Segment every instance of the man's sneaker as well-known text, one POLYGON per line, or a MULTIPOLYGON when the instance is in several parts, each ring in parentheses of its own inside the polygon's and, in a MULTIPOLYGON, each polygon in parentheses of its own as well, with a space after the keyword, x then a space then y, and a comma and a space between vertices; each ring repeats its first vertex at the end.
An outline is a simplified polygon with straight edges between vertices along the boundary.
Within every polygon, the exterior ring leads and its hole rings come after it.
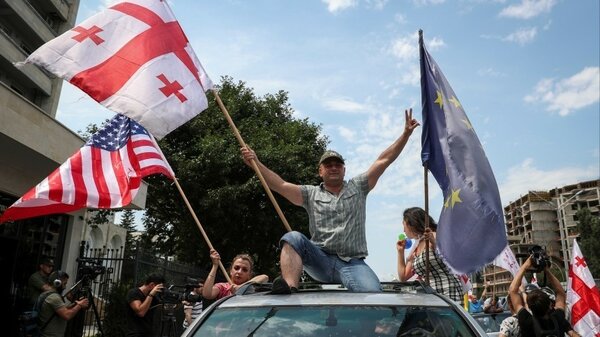
POLYGON ((290 294, 293 292, 297 292, 297 288, 293 287, 290 288, 290 287, 284 279, 280 276, 276 277, 278 278, 275 278, 272 284, 272 289, 271 294, 277 294, 275 295, 284 294, 290 294))

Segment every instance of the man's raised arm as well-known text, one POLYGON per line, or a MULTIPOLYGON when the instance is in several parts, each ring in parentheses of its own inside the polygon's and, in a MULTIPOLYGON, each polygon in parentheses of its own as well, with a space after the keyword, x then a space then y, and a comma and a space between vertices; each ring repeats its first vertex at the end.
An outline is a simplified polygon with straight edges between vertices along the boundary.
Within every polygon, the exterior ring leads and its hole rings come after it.
POLYGON ((370 191, 374 188, 378 180, 383 173, 396 159, 402 151, 411 135, 414 130, 419 124, 416 120, 412 118, 412 108, 405 111, 405 124, 404 131, 400 137, 396 141, 380 154, 376 160, 367 171, 368 185, 370 191))
POLYGON ((258 160, 258 158, 253 150, 246 146, 241 149, 242 155, 245 163, 252 168, 251 162, 253 159, 270 189, 276 192, 284 197, 294 204, 294 205, 301 206, 303 201, 302 192, 301 194, 300 186, 295 184, 290 183, 284 180, 277 174, 268 168, 258 160))

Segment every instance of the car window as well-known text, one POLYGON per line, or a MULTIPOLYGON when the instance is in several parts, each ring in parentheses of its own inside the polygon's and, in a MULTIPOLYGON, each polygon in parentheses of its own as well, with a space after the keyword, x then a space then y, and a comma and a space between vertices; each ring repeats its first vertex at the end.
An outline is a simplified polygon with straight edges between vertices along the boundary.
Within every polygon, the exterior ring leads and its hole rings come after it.
POLYGON ((217 308, 203 321, 198 329, 194 332, 193 336, 235 337, 240 336, 284 336, 289 337, 312 336, 342 336, 346 337, 359 336, 449 336, 460 337, 475 336, 463 318, 450 308, 402 306, 387 307, 379 306, 309 306, 295 307, 217 308))
POLYGON ((511 316, 511 312, 503 312, 505 313, 491 314, 481 314, 474 316, 475 319, 480 325, 484 330, 484 331, 488 333, 493 332, 499 332, 502 321, 506 318, 511 316))

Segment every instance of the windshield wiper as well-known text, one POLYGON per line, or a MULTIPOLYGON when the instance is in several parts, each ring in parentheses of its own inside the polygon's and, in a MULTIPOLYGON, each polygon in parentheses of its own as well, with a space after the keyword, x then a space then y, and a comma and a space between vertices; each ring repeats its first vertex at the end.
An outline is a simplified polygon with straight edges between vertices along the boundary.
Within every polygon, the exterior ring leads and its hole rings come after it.
POLYGON ((265 322, 276 314, 277 310, 275 307, 272 307, 267 313, 264 318, 257 326, 254 330, 249 333, 247 337, 253 337, 255 332, 258 331, 258 330, 265 322))

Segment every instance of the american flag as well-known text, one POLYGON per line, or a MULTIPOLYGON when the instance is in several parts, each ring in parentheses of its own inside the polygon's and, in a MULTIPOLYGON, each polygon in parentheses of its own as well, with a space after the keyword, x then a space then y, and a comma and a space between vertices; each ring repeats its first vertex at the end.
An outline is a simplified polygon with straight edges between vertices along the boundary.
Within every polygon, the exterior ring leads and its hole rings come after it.
POLYGON ((161 151, 153 136, 135 121, 118 114, 109 121, 76 153, 39 184, 24 195, 5 211, 0 219, 0 223, 10 220, 16 220, 50 214, 71 212, 81 208, 119 208, 128 205, 137 193, 143 177, 159 173, 173 179, 175 175, 161 151))

